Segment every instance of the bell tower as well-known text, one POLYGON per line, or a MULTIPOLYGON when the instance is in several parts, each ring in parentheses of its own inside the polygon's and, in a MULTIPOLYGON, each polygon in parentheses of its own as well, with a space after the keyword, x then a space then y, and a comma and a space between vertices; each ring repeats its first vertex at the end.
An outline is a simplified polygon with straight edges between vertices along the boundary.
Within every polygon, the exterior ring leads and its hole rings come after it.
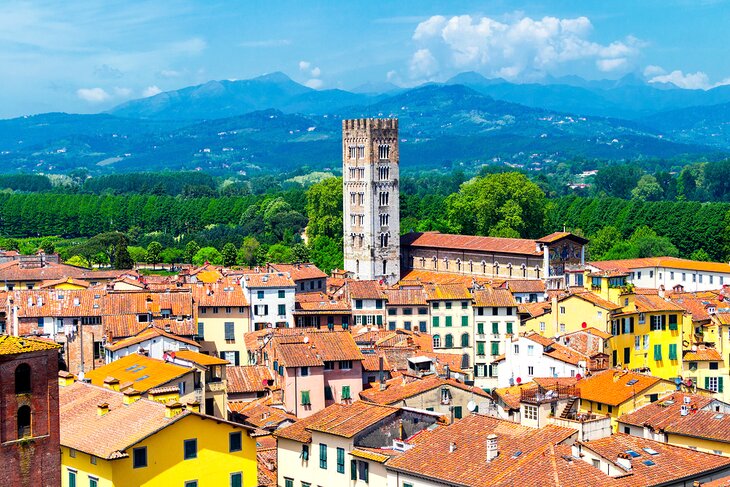
POLYGON ((355 279, 368 280, 376 279, 391 284, 400 279, 400 232, 399 209, 399 168, 398 119, 355 119, 343 121, 342 149, 343 153, 343 222, 344 268, 355 275, 355 279))

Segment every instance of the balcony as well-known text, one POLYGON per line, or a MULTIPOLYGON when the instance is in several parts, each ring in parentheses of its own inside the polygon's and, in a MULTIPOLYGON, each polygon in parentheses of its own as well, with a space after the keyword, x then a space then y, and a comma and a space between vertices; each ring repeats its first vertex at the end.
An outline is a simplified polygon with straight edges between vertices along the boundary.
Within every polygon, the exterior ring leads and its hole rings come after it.
POLYGON ((555 385, 556 386, 530 388, 522 389, 520 393, 520 402, 537 405, 550 402, 555 402, 561 400, 565 400, 577 397, 577 391, 575 386, 555 385))
POLYGON ((612 430, 610 417, 606 415, 599 415, 584 413, 572 413, 566 418, 558 418, 554 417, 550 418, 551 423, 555 425, 573 429, 578 431, 578 441, 590 441, 610 436, 612 430))
POLYGON ((216 392, 225 391, 226 389, 226 382, 224 381, 219 381, 217 382, 207 382, 206 385, 206 392, 216 392))

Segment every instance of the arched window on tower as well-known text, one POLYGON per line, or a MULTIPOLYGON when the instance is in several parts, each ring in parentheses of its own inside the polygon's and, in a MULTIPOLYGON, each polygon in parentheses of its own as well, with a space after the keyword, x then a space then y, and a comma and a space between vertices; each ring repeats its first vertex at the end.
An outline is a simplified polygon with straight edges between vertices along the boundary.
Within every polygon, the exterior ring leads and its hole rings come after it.
POLYGON ((18 409, 17 416, 18 439, 26 438, 31 436, 31 408, 27 405, 23 405, 18 409))
POLYGON ((387 275, 387 261, 385 260, 383 260, 382 265, 382 271, 383 275, 387 275))
POLYGON ((360 274, 360 264, 359 260, 356 260, 356 273, 360 274))
POLYGON ((29 365, 25 363, 22 363, 16 368, 15 373, 15 393, 18 394, 31 393, 31 369, 29 365))

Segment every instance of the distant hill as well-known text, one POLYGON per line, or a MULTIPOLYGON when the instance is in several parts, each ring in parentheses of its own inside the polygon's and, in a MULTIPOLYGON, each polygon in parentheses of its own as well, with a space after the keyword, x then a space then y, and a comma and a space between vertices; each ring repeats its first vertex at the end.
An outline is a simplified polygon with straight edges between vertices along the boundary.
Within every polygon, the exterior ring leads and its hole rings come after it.
POLYGON ((662 112, 643 118, 640 122, 649 127, 661 132, 668 138, 681 141, 690 141, 717 147, 726 148, 730 146, 730 102, 706 106, 696 106, 662 112))

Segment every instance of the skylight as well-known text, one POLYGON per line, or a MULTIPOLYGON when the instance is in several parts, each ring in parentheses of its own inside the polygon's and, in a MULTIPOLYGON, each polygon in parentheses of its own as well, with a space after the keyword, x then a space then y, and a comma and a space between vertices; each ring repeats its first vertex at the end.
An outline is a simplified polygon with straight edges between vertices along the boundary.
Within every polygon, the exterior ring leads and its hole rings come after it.
POLYGON ((139 381, 149 378, 149 375, 144 375, 136 379, 136 381, 139 381))
POLYGON ((513 458, 518 458, 522 453, 522 451, 519 451, 519 450, 515 452, 514 453, 512 457, 513 458))
POLYGON ((632 379, 628 381, 627 384, 629 386, 636 384, 638 381, 638 379, 632 379))
POLYGON ((633 458, 636 458, 641 456, 640 454, 635 451, 632 450, 628 450, 625 452, 633 458))
POLYGON ((646 460, 642 462, 647 466, 653 466, 657 464, 651 460, 646 460))
POLYGON ((714 420, 715 419, 719 420, 724 418, 724 415, 722 414, 717 414, 714 416, 714 420))
POLYGON ((657 455, 659 454, 656 450, 647 447, 642 449, 647 453, 651 455, 657 455))

